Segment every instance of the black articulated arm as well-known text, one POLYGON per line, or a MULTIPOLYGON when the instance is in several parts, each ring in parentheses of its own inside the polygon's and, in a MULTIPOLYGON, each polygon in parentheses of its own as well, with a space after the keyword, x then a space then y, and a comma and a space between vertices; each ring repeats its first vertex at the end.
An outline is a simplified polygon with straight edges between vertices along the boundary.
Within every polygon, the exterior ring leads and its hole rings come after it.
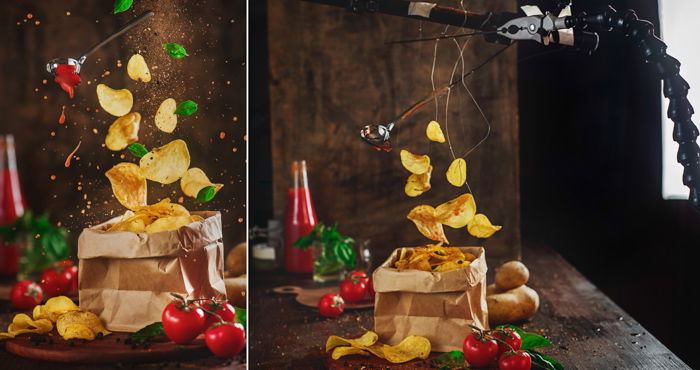
POLYGON ((691 118, 694 112, 693 108, 687 98, 689 83, 680 76, 680 62, 666 53, 667 45, 655 35, 653 23, 639 19, 633 10, 617 12, 611 6, 601 11, 591 14, 582 14, 565 18, 566 26, 580 29, 595 28, 606 31, 615 30, 623 33, 638 46, 645 61, 653 65, 658 77, 663 81, 663 92, 665 97, 669 99, 668 116, 674 123, 673 138, 679 145, 677 161, 684 166, 683 183, 690 188, 689 199, 694 208, 700 211, 700 148, 696 142, 699 132, 691 118))

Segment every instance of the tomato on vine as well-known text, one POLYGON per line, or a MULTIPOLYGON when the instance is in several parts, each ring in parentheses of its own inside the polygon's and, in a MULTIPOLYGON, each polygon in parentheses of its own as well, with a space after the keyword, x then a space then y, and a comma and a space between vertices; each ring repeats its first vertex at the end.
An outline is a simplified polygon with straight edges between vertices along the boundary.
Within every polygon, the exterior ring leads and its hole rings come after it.
POLYGON ((519 333, 512 328, 499 328, 492 331, 492 335, 498 340, 498 347, 499 345, 498 354, 499 359, 503 353, 511 350, 511 349, 516 351, 521 349, 522 343, 522 339, 519 333))
POLYGON ((174 342, 178 344, 186 344, 191 342, 203 331, 206 320, 206 314, 202 308, 193 304, 178 294, 171 293, 176 299, 169 303, 165 308, 161 316, 164 331, 167 337, 174 342))
POLYGON ((531 369, 532 363, 530 355, 525 351, 519 350, 515 351, 509 350, 501 355, 498 362, 498 370, 527 370, 531 369))
POLYGON ((495 362, 498 358, 498 353, 499 347, 498 342, 486 333, 480 330, 475 329, 466 337, 463 343, 463 348, 464 356, 471 367, 486 367, 495 362))

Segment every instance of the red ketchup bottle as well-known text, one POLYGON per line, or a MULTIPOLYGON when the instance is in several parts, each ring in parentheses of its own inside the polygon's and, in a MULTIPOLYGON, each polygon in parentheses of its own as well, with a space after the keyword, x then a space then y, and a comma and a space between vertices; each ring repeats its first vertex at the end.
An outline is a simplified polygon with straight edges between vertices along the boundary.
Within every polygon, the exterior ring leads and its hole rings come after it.
MULTIPOLYGON (((5 225, 12 224, 24 213, 25 207, 24 199, 20 188, 19 177, 17 170, 15 152, 14 139, 12 135, 7 135, 3 137, 0 135, 0 225, 5 225)), ((0 239, 0 276, 13 276, 18 273, 19 259, 19 247, 15 244, 9 244, 0 239)))
POLYGON ((313 205, 310 192, 308 186, 308 180, 306 168, 306 161, 294 161, 292 165, 293 187, 288 190, 288 201, 286 211, 284 228, 285 262, 285 268, 287 272, 294 273, 313 273, 313 252, 311 247, 306 251, 299 247, 293 246, 294 242, 303 236, 307 236, 317 223, 316 213, 313 205))

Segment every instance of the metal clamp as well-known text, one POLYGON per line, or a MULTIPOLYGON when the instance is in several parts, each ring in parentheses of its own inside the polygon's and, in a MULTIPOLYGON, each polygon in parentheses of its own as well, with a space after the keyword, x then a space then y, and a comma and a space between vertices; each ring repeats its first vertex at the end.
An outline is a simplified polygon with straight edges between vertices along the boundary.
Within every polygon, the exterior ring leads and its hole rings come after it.
POLYGON ((362 12, 374 13, 378 11, 379 7, 379 0, 349 0, 348 6, 348 10, 354 13, 364 13, 362 12))

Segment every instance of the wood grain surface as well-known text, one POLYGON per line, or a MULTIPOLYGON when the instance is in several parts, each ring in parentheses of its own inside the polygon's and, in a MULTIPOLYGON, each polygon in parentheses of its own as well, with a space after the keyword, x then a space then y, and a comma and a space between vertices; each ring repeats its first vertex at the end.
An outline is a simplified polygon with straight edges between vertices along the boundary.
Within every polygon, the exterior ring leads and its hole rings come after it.
MULTIPOLYGON (((541 351, 561 362, 568 369, 688 369, 689 367, 636 321, 606 296, 560 256, 549 248, 526 245, 523 252, 525 264, 529 267, 531 274, 529 285, 539 293, 541 301, 540 311, 531 320, 520 324, 525 330, 543 335, 553 342, 554 346, 541 351)), ((358 336, 373 328, 373 313, 371 309, 347 312, 337 318, 329 319, 319 317, 316 310, 297 304, 293 298, 272 293, 271 289, 282 280, 299 284, 304 283, 294 276, 276 275, 257 278, 251 294, 254 310, 265 309, 265 315, 252 315, 250 351, 251 363, 257 368, 322 368, 329 364, 329 357, 322 350, 329 335, 352 337, 358 336)), ((365 357, 349 357, 333 364, 337 367, 347 361, 349 368, 359 368, 361 363, 379 368, 392 368, 391 364, 365 357)), ((488 259, 491 272, 501 261, 488 259)))
MULTIPOLYGON (((437 118, 451 138, 454 153, 460 157, 486 135, 487 127, 464 88, 453 89, 450 99, 449 114, 445 113, 446 98, 440 99, 437 112, 434 104, 429 104, 413 116, 398 125, 393 137, 394 152, 377 152, 359 138, 359 128, 370 123, 385 123, 432 90, 431 79, 434 43, 386 46, 385 41, 434 35, 444 31, 444 26, 404 18, 373 14, 356 15, 339 8, 293 0, 268 1, 271 114, 274 208, 276 218, 281 218, 286 206, 292 160, 305 159, 308 164, 312 195, 320 221, 331 223, 338 222, 340 231, 358 239, 370 239, 376 267, 397 247, 424 244, 428 242, 405 217, 412 208, 420 204, 438 205, 468 191, 466 187, 456 188, 448 184, 444 174, 452 158, 448 144, 430 143, 424 133, 429 121, 437 118), (408 174, 398 159, 400 149, 431 155, 433 167, 432 190, 417 198, 409 198, 403 193, 408 174)), ((519 150, 516 50, 515 45, 467 80, 468 86, 492 125, 491 137, 467 157, 468 182, 477 200, 477 208, 504 228, 490 239, 481 242, 491 256, 520 257, 519 150)), ((453 41, 442 41, 438 47, 435 79, 436 87, 446 85, 459 54, 453 41)), ((473 37, 464 51, 465 70, 470 70, 503 47, 473 37)), ((515 0, 469 1, 470 11, 515 11, 515 0)), ((480 242, 463 230, 449 229, 445 232, 452 243, 471 246, 480 242)), ((446 5, 460 6, 458 1, 445 1, 446 5)))

